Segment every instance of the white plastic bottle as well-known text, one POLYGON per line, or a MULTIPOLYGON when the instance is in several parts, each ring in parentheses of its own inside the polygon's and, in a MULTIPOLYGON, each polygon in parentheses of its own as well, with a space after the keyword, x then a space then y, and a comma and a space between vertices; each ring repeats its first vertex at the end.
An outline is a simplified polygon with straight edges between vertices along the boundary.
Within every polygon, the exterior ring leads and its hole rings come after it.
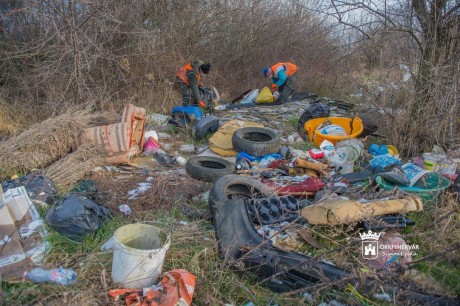
POLYGON ((77 273, 71 269, 63 269, 61 266, 60 268, 47 270, 40 268, 36 268, 29 271, 25 273, 26 278, 35 283, 44 283, 46 282, 60 284, 65 286, 74 284, 76 281, 77 273))

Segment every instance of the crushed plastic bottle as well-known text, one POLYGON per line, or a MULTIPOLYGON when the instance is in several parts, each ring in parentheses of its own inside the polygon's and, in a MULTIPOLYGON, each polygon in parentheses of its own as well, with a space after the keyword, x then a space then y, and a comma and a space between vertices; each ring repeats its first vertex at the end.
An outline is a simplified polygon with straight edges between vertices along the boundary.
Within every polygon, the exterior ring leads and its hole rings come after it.
POLYGON ((74 284, 78 274, 74 270, 70 269, 65 269, 61 268, 55 269, 46 270, 42 268, 36 268, 29 271, 25 273, 25 277, 32 282, 37 283, 46 283, 44 282, 54 283, 66 286, 74 284))

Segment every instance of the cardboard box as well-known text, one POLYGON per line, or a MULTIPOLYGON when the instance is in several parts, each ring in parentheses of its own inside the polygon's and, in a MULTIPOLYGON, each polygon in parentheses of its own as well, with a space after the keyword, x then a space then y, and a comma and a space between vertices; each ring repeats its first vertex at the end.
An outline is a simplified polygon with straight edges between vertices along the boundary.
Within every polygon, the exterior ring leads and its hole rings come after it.
POLYGON ((2 280, 11 281, 21 279, 24 272, 30 269, 35 265, 39 264, 49 248, 49 244, 42 239, 48 235, 44 225, 26 238, 21 238, 20 233, 20 229, 26 230, 33 221, 44 222, 30 199, 24 187, 19 187, 10 189, 3 193, 0 198, 0 242, 0 276, 2 280))

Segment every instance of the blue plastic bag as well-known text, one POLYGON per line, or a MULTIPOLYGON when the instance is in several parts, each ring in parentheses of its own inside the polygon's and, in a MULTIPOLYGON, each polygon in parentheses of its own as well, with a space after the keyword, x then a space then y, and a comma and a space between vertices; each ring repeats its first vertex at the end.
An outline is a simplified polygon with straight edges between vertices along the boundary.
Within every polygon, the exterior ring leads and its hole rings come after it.
POLYGON ((389 154, 389 151, 387 145, 380 145, 380 146, 376 144, 372 144, 369 148, 369 153, 373 155, 373 156, 377 156, 389 154))
POLYGON ((271 159, 276 159, 274 160, 282 159, 281 155, 276 153, 272 154, 268 154, 264 156, 260 157, 253 156, 249 154, 244 152, 239 152, 236 158, 237 159, 243 158, 248 160, 251 162, 255 162, 259 163, 264 160, 271 159))
POLYGON ((375 156, 370 162, 371 165, 379 171, 383 171, 387 167, 393 165, 401 165, 401 162, 397 159, 389 155, 378 155, 380 156, 375 156))
POLYGON ((171 110, 172 115, 179 114, 185 114, 192 115, 197 119, 202 119, 202 118, 204 115, 203 111, 198 107, 196 106, 176 106, 171 110))

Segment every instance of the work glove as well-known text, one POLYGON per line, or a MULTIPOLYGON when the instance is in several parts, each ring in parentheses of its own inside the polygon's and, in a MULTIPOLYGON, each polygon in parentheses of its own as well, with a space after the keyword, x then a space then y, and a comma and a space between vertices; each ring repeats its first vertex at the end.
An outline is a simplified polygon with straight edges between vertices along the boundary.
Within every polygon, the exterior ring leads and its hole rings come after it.
POLYGON ((274 93, 276 91, 277 87, 277 85, 276 84, 272 84, 271 88, 271 92, 274 93))
POLYGON ((203 101, 199 101, 198 103, 201 108, 205 108, 206 106, 204 102, 203 101))

